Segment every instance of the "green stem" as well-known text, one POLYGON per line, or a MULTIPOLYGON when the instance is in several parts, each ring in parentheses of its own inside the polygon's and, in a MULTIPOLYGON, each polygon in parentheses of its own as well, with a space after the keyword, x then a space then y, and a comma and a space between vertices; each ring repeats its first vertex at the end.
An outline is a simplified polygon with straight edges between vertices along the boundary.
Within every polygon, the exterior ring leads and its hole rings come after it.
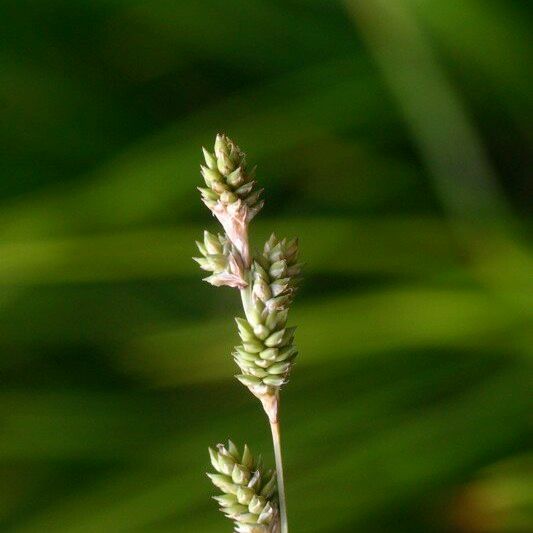
POLYGON ((246 280, 248 281, 248 286, 240 290, 240 293, 244 312, 245 312, 246 319, 250 322, 252 321, 251 313, 253 310, 252 291, 251 274, 250 270, 245 273, 246 280))
POLYGON ((281 529, 281 533, 288 533, 288 525, 286 505, 285 487, 284 483, 283 464, 281 448, 281 441, 279 420, 274 421, 270 421, 276 465, 278 492, 281 529))

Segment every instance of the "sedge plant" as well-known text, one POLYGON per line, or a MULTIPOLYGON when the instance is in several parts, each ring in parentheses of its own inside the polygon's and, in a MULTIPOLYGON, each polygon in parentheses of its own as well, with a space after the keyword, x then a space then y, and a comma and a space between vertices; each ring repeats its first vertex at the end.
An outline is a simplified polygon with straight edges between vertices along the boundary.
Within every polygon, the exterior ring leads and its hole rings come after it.
POLYGON ((231 441, 214 449, 210 448, 211 462, 216 473, 209 475, 214 484, 222 491, 222 495, 215 497, 223 512, 235 522, 235 531, 242 533, 288 533, 288 528, 280 432, 280 389, 287 383, 297 352, 293 342, 295 327, 287 327, 288 311, 296 290, 301 268, 298 258, 298 239, 279 239, 273 234, 258 253, 252 253, 249 242, 249 225, 263 207, 262 192, 255 180, 255 168, 248 171, 245 155, 235 143, 225 135, 219 134, 216 138, 213 152, 203 149, 205 164, 200 167, 206 187, 198 187, 204 203, 222 226, 223 232, 216 235, 205 231, 202 242, 196 242, 201 255, 195 259, 202 269, 210 273, 204 280, 215 286, 225 286, 240 290, 244 316, 235 318, 241 342, 234 350, 232 355, 240 371, 235 377, 259 400, 268 418, 272 435, 276 467, 274 471, 265 470, 260 459, 255 460, 246 444, 241 454, 231 441))

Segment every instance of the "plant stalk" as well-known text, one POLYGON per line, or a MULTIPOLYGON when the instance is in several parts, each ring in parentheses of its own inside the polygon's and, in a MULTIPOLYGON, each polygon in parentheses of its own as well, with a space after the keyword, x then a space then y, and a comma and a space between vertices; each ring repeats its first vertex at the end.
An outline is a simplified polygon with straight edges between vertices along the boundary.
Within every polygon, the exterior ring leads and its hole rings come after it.
POLYGON ((245 275, 248 282, 248 286, 240 290, 240 293, 244 312, 247 320, 250 321, 253 319, 251 315, 251 311, 253 310, 252 296, 251 281, 251 274, 248 270, 245 275))
MULTIPOLYGON (((277 415, 274 419, 269 416, 269 420, 271 429, 276 467, 278 491, 280 517, 281 533, 288 533, 288 525, 285 490, 281 445, 280 424, 278 416, 277 415)), ((276 395, 276 415, 278 414, 279 395, 276 395)))

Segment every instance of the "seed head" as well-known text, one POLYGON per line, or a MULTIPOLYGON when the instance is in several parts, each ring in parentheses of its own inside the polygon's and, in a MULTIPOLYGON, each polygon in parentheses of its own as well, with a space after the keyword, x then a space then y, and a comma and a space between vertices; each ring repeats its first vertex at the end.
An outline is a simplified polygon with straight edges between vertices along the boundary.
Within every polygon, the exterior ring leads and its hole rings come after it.
POLYGON ((261 458, 255 459, 246 444, 241 454, 233 442, 229 441, 227 445, 219 444, 216 448, 209 448, 211 463, 216 472, 207 474, 215 486, 221 490, 223 494, 213 497, 219 503, 220 509, 226 516, 234 521, 235 531, 243 533, 279 533, 279 516, 276 495, 276 471, 263 469, 261 458))

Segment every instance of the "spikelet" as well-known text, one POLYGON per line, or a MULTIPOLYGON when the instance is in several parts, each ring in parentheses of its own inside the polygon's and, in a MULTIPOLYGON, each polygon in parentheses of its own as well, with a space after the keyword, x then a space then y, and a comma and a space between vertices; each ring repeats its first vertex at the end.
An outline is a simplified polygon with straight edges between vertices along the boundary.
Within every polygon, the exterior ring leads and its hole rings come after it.
POLYGON ((214 208, 217 202, 227 205, 241 201, 248 207, 248 222, 259 212, 264 203, 260 199, 263 189, 257 189, 254 179, 254 170, 248 173, 246 165, 246 158, 240 149, 233 141, 223 134, 218 134, 214 146, 214 154, 203 148, 205 164, 201 166, 201 172, 207 188, 199 188, 204 202, 210 209, 214 208))
POLYGON ((263 302, 268 310, 280 310, 288 308, 292 301, 297 288, 302 265, 298 263, 298 240, 295 238, 288 241, 287 239, 278 240, 273 233, 265 244, 263 253, 256 257, 253 267, 253 289, 254 295, 263 302))
POLYGON ((260 199, 263 189, 256 189, 256 184, 253 178, 254 170, 248 172, 246 166, 246 160, 245 156, 234 142, 223 134, 218 134, 215 141, 214 154, 203 148, 204 157, 206 165, 201 165, 201 172, 206 184, 206 188, 199 187, 204 204, 208 207, 224 228, 227 236, 239 252, 245 267, 249 267, 250 259, 247 230, 249 223, 262 208, 264 202, 260 199))
POLYGON ((216 236, 204 230, 204 238, 203 242, 197 241, 196 244, 202 256, 193 258, 200 266, 204 270, 211 272, 213 274, 203 279, 214 286, 228 286, 241 289, 247 286, 244 269, 241 257, 236 251, 233 245, 226 237, 219 234, 216 236))
POLYGON ((279 533, 279 515, 276 497, 276 473, 272 470, 267 470, 263 467, 261 457, 255 460, 246 444, 241 455, 234 443, 229 440, 227 446, 219 443, 216 448, 209 448, 211 463, 216 472, 207 474, 215 486, 221 490, 222 494, 213 498, 220 504, 220 509, 226 516, 234 521, 236 533, 279 533))

